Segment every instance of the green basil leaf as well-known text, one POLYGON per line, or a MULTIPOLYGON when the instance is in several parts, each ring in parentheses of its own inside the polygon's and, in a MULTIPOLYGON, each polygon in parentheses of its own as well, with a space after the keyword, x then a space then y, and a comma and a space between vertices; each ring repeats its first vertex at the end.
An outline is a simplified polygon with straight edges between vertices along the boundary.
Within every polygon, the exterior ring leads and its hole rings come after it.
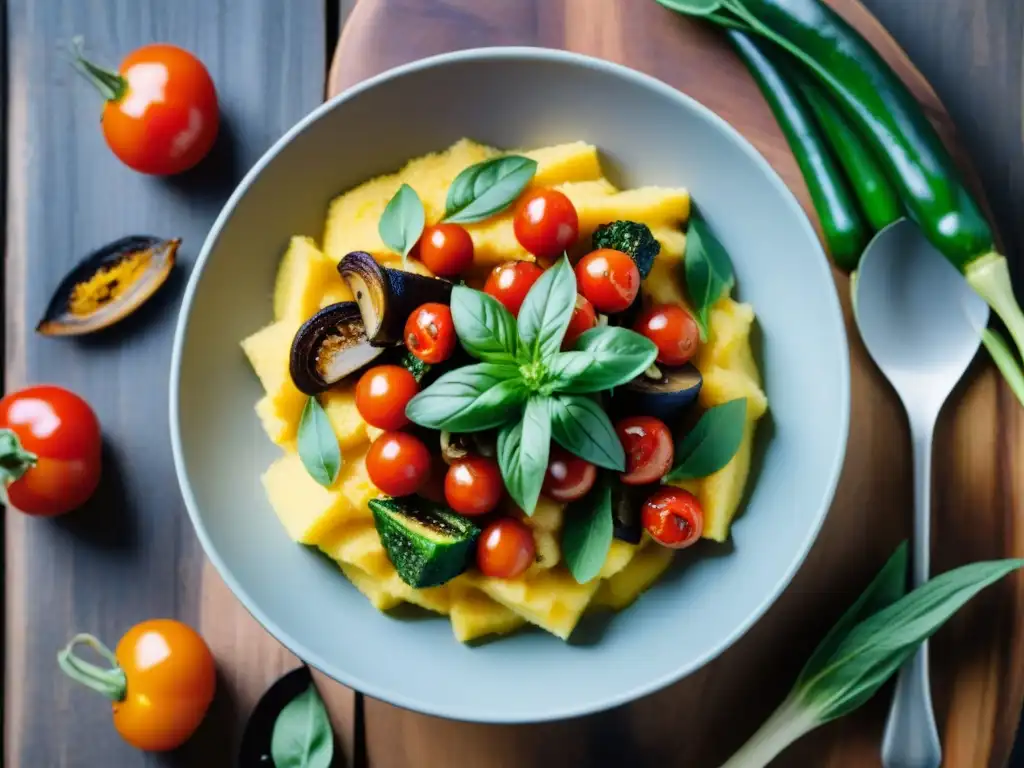
POLYGON ((735 283, 733 267, 728 254, 704 222, 697 215, 693 215, 690 222, 684 260, 685 282, 703 342, 707 340, 711 308, 721 297, 730 293, 735 283))
POLYGON ((463 170, 453 181, 448 191, 444 222, 469 223, 480 221, 500 212, 513 203, 535 174, 537 167, 536 161, 522 156, 507 155, 478 163, 463 170))
POLYGON ((625 468, 625 452, 609 418, 597 403, 587 397, 568 395, 559 395, 551 398, 551 429, 553 439, 568 451, 597 466, 622 472, 625 468))
POLYGON ((675 445, 675 464, 662 482, 670 483, 706 477, 726 466, 736 453, 742 441, 746 420, 746 398, 741 397, 713 407, 704 412, 693 429, 675 445))
POLYGON ((525 401, 529 393, 519 376, 516 366, 485 363, 459 367, 445 374, 410 400, 406 408, 406 415, 412 422, 424 427, 453 432, 475 432, 497 427, 509 421, 514 415, 513 409, 525 401))
POLYGON ((463 346, 469 354, 486 362, 499 363, 512 363, 516 362, 517 340, 516 320, 504 306, 490 295, 464 286, 453 286, 450 303, 456 334, 463 346))
POLYGON ((403 264, 422 234, 425 224, 425 213, 423 205, 415 190, 407 184, 402 184, 387 205, 379 221, 378 228, 381 239, 392 250, 402 255, 403 264))
POLYGON ((610 486, 605 482, 600 482, 582 499, 569 505, 565 512, 565 521, 562 536, 562 555, 570 572, 578 583, 584 584, 597 577, 606 561, 613 537, 612 496, 610 486))
POLYGON ((640 334, 626 328, 607 326, 588 330, 579 337, 575 346, 575 351, 582 354, 585 358, 571 352, 558 354, 553 357, 548 367, 556 391, 579 394, 591 393, 610 389, 624 384, 641 374, 653 363, 657 355, 657 347, 653 342, 640 334))
POLYGON ((271 742, 271 757, 275 768, 330 768, 333 759, 334 738, 326 708, 312 682, 307 689, 293 699, 282 709, 273 726, 271 742))
POLYGON ((342 457, 338 440, 331 424, 324 410, 315 397, 309 397, 302 411, 297 432, 297 452, 307 472, 316 482, 325 487, 330 487, 335 481, 342 465, 342 457))
POLYGON ((667 8, 685 15, 692 16, 705 16, 710 15, 719 10, 722 5, 722 0, 657 0, 655 1, 667 8))
POLYGON ((497 445, 498 461, 505 484, 512 498, 527 515, 533 514, 543 484, 549 457, 551 433, 551 419, 548 400, 542 397, 533 397, 528 400, 520 421, 513 424, 508 424, 499 431, 497 445))
POLYGON ((530 289, 519 311, 517 322, 519 341, 530 361, 539 361, 557 354, 575 308, 577 291, 575 275, 567 257, 563 256, 556 264, 546 270, 530 289))

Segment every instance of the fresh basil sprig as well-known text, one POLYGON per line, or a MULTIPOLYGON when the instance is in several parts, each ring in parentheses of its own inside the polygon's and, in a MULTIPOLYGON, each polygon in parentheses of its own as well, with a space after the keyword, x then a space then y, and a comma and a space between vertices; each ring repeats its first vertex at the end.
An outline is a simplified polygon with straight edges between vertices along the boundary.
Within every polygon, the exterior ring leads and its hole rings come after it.
POLYGON ((906 547, 902 544, 866 590, 825 637, 808 661, 784 702, 744 746, 726 762, 723 768, 760 768, 769 764, 783 749, 820 725, 853 712, 872 698, 879 689, 951 616, 980 591, 1024 565, 1021 559, 975 562, 935 577, 908 594, 904 594, 906 574, 906 547))
POLYGON ((565 522, 562 535, 562 554, 568 568, 576 581, 581 584, 587 583, 598 576, 606 560, 613 538, 612 496, 610 485, 602 480, 581 500, 569 504, 565 512, 565 522))
POLYGON ((403 183, 387 205, 379 221, 378 228, 382 241, 392 250, 402 255, 403 265, 422 234, 425 224, 425 211, 421 200, 412 187, 403 183))
POLYGON ((307 472, 316 482, 325 487, 330 487, 336 480, 342 464, 342 456, 337 438, 332 426, 323 408, 315 397, 309 397, 301 413, 297 433, 297 452, 307 472))
POLYGON ((672 483, 706 477, 726 466, 736 454, 742 441, 746 420, 747 398, 741 397, 710 408, 703 413, 695 426, 676 443, 674 454, 676 463, 662 481, 672 483))
POLYGON ((658 352, 654 343, 638 333, 623 328, 601 327, 584 333, 570 352, 559 351, 574 307, 577 279, 565 255, 533 284, 515 320, 500 303, 483 293, 461 285, 452 289, 451 306, 456 334, 469 354, 483 362, 449 371, 411 400, 405 410, 410 421, 425 427, 453 432, 474 432, 499 427, 498 460, 509 493, 526 514, 533 514, 543 481, 552 438, 570 452, 606 469, 623 471, 625 454, 607 414, 593 401, 580 395, 618 386, 638 376, 652 364, 658 352))
POLYGON ((326 708, 314 685, 310 683, 309 687, 293 699, 282 709, 274 724, 271 742, 271 755, 275 768, 330 768, 333 759, 334 738, 326 708))
POLYGON ((536 173, 537 163, 532 159, 515 155, 507 155, 472 165, 462 171, 453 181, 448 191, 444 221, 456 223, 470 223, 483 220, 502 211, 512 204, 536 173))
POLYGON ((688 230, 685 257, 683 264, 687 291, 693 306, 695 319, 698 325, 702 341, 707 341, 711 308, 721 298, 730 294, 735 283, 735 278, 732 263, 728 254, 701 218, 695 213, 691 218, 688 230))

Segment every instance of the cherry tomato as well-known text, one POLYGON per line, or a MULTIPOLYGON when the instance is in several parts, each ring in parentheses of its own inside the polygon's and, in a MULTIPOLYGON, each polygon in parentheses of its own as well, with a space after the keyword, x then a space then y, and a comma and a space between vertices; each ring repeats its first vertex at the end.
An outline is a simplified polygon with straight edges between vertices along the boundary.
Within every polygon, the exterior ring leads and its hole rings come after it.
POLYGON ((457 339, 450 307, 439 303, 426 303, 417 308, 409 317, 404 330, 407 349, 419 359, 430 364, 440 363, 449 358, 455 349, 457 339))
POLYGON ((428 478, 431 468, 431 457, 429 451, 420 439, 410 434, 402 432, 385 432, 372 443, 367 453, 365 461, 368 475, 373 484, 387 495, 397 497, 416 493, 428 478))
POLYGON ((550 450, 549 460, 542 489, 543 493, 556 501, 565 502, 577 500, 585 496, 593 486, 597 477, 597 470, 594 465, 558 446, 553 444, 550 450))
POLYGON ((561 192, 553 189, 545 188, 528 193, 520 203, 514 218, 513 226, 516 239, 525 249, 539 258, 551 258, 559 255, 576 241, 579 231, 579 221, 577 212, 571 200, 561 192))
POLYGON ((215 86, 206 68, 193 54, 176 46, 165 44, 149 44, 136 49, 123 59, 117 72, 106 71, 86 61, 79 51, 77 55, 78 67, 106 99, 102 117, 102 128, 106 142, 115 155, 128 167, 145 174, 166 175, 179 173, 196 165, 212 148, 219 129, 219 109, 215 86))
POLYGON ((405 413, 407 403, 418 393, 418 385, 413 375, 405 368, 395 365, 381 365, 370 368, 362 375, 356 386, 356 405, 360 414, 367 423, 380 429, 391 430, 398 429, 409 423, 405 413))
POLYGON ((472 265, 474 254, 474 244, 468 231, 462 226, 452 223, 440 223, 424 229, 418 245, 419 259, 435 276, 450 278, 457 276, 472 265))
POLYGON ((704 515, 700 502, 693 494, 678 488, 663 487, 645 501, 641 511, 641 517, 644 528, 660 544, 675 549, 682 549, 695 543, 702 536, 704 521, 704 515))
POLYGON ((5 485, 8 499, 13 507, 29 515, 50 516, 64 514, 84 504, 97 489, 101 472, 101 431, 95 412, 81 397, 65 389, 50 385, 39 385, 12 392, 0 399, 0 481, 5 485))
POLYGON ((494 268, 489 275, 484 286, 484 291, 496 299, 506 307, 513 316, 517 316, 520 308, 530 289, 544 271, 534 263, 521 261, 511 261, 500 265, 494 268))
POLYGON ((439 504, 445 504, 445 479, 448 466, 439 456, 432 455, 430 464, 426 477, 416 492, 424 498, 439 504))
POLYGON ((650 339, 658 348, 657 362, 670 366, 679 366, 688 362, 697 351, 700 340, 699 329, 693 317, 682 307, 672 304, 653 305, 640 314, 632 329, 650 339))
POLYGON ((641 485, 657 482, 670 470, 674 457, 674 448, 671 433, 667 426, 657 418, 646 416, 632 416, 620 420, 616 425, 616 431, 623 446, 626 456, 626 471, 620 477, 622 482, 628 485, 641 485))
POLYGON ((200 635, 189 626, 170 619, 154 619, 141 622, 128 630, 112 652, 95 637, 85 634, 76 636, 58 656, 59 667, 70 677, 111 699, 114 726, 123 739, 135 748, 146 751, 165 751, 177 748, 193 734, 204 718, 215 694, 216 682, 215 663, 211 651, 200 635), (110 670, 101 669, 80 660, 74 652, 77 645, 87 644, 110 663, 110 670))
POLYGON ((503 518, 488 525, 481 534, 477 546, 477 566, 485 576, 504 579, 513 579, 523 574, 534 561, 536 554, 536 545, 531 531, 525 524, 513 518, 503 518))
POLYGON ((597 326, 597 317, 592 303, 581 295, 577 293, 575 307, 562 343, 562 349, 567 350, 571 349, 581 334, 597 326))
POLYGON ((641 280, 637 266, 631 257, 625 253, 612 249, 599 249, 584 256, 577 264, 575 270, 580 292, 588 299, 598 311, 608 314, 622 312, 632 304, 639 292, 641 280))
POLYGON ((452 462, 445 479, 445 497, 449 506, 458 513, 469 516, 483 515, 492 511, 497 505, 503 495, 504 485, 499 466, 494 459, 483 457, 469 457, 452 462))

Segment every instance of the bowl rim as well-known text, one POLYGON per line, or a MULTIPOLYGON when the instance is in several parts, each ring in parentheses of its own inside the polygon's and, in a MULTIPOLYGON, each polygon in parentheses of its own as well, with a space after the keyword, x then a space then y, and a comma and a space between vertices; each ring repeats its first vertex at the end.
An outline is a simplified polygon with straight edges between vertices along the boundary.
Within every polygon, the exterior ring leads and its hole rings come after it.
POLYGON ((240 603, 274 638, 304 662, 349 688, 399 707, 429 715, 466 722, 505 724, 539 723, 582 716, 620 706, 656 692, 694 673, 721 655, 747 633, 775 603, 803 565, 831 508, 847 452, 850 420, 850 378, 849 343, 838 294, 824 249, 806 212, 776 170, 745 136, 718 114, 690 96, 658 78, 625 65, 580 53, 544 47, 522 46, 492 46, 441 53, 390 68, 343 90, 308 113, 272 144, 242 178, 222 208, 207 235, 188 279, 175 328, 169 382, 169 422, 175 472, 186 508, 205 555, 240 603), (838 355, 840 362, 841 441, 822 494, 819 512, 800 543, 797 556, 752 612, 713 648, 664 675, 635 684, 612 695, 571 706, 553 709, 538 702, 537 713, 502 713, 498 707, 478 712, 458 711, 377 683, 352 673, 313 652, 269 617, 227 567, 208 535, 186 471, 180 431, 179 399, 182 355, 194 297, 206 265, 224 227, 250 186, 281 150, 313 123, 363 92, 406 75, 456 62, 510 60, 516 59, 552 62, 585 67, 618 77, 682 103, 731 138, 765 175, 795 213, 806 235, 820 255, 821 276, 832 289, 829 302, 845 354, 838 355))

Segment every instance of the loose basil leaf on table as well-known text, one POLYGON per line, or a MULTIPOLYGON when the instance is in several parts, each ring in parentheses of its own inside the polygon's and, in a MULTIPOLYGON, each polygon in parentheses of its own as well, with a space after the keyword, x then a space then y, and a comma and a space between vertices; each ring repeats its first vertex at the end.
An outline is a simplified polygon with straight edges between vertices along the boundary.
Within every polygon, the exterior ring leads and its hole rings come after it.
POLYGON ((711 309, 718 300, 730 293, 735 283, 733 267, 728 254, 701 218, 694 213, 691 219, 687 236, 686 252, 683 264, 686 287, 694 309, 694 316, 699 328, 702 341, 707 341, 711 309))
POLYGON ((297 432, 297 452, 307 472, 316 482, 325 487, 330 487, 336 479, 342 465, 342 456, 337 438, 329 419, 316 397, 309 397, 301 414, 297 432))
POLYGON ((713 407, 704 412, 692 430, 676 443, 675 450, 675 464, 663 481, 669 483, 702 478, 712 474, 725 467, 735 455, 742 441, 746 422, 746 397, 741 397, 713 407))
POLYGON ((513 203, 535 174, 537 167, 536 161, 522 156, 509 155, 481 162, 464 169, 454 180, 448 191, 444 221, 455 223, 470 223, 480 221, 500 212, 513 203))
POLYGON ((593 393, 621 386, 644 372, 654 361, 657 355, 657 347, 653 342, 640 334, 626 328, 607 326, 588 330, 578 338, 574 351, 586 356, 582 357, 572 353, 560 353, 552 358, 549 369, 556 381, 555 389, 560 392, 579 394, 593 393))
POLYGON ((518 334, 523 353, 529 361, 538 362, 558 353, 563 339, 574 311, 577 292, 575 275, 567 257, 563 255, 554 265, 545 271, 530 289, 518 313, 518 334))
POLYGON ((558 395, 550 399, 552 438, 564 448, 575 455, 597 466, 622 472, 625 468, 625 454, 622 445, 608 416, 598 403, 584 396, 558 395))
POLYGON ((382 240, 392 250, 402 255, 403 264, 422 234, 425 224, 425 212, 421 201, 414 189, 407 184, 403 184, 388 203, 379 221, 378 228, 382 240))
POLYGON ((482 361, 496 363, 515 363, 518 346, 516 320, 502 304, 487 293, 463 286, 455 286, 452 290, 450 305, 457 337, 468 353, 482 361))
POLYGON ((577 583, 584 584, 597 577, 606 560, 613 538, 612 499, 611 488, 607 482, 600 482, 582 499, 572 503, 566 508, 562 540, 563 559, 577 583))
POLYGON ((275 768, 330 768, 333 757, 334 739, 327 711, 312 681, 305 690, 285 706, 275 722, 271 742, 271 755, 275 768))
POLYGON ((497 445, 498 461, 505 484, 512 498, 528 517, 534 513, 547 468, 551 436, 551 415, 547 398, 534 396, 527 401, 521 420, 507 424, 499 431, 497 445))
POLYGON ((509 420, 510 410, 523 403, 529 394, 519 377, 518 367, 504 364, 479 363, 456 369, 445 374, 410 400, 406 408, 406 414, 410 421, 427 428, 457 432, 475 432, 500 426, 509 420))

